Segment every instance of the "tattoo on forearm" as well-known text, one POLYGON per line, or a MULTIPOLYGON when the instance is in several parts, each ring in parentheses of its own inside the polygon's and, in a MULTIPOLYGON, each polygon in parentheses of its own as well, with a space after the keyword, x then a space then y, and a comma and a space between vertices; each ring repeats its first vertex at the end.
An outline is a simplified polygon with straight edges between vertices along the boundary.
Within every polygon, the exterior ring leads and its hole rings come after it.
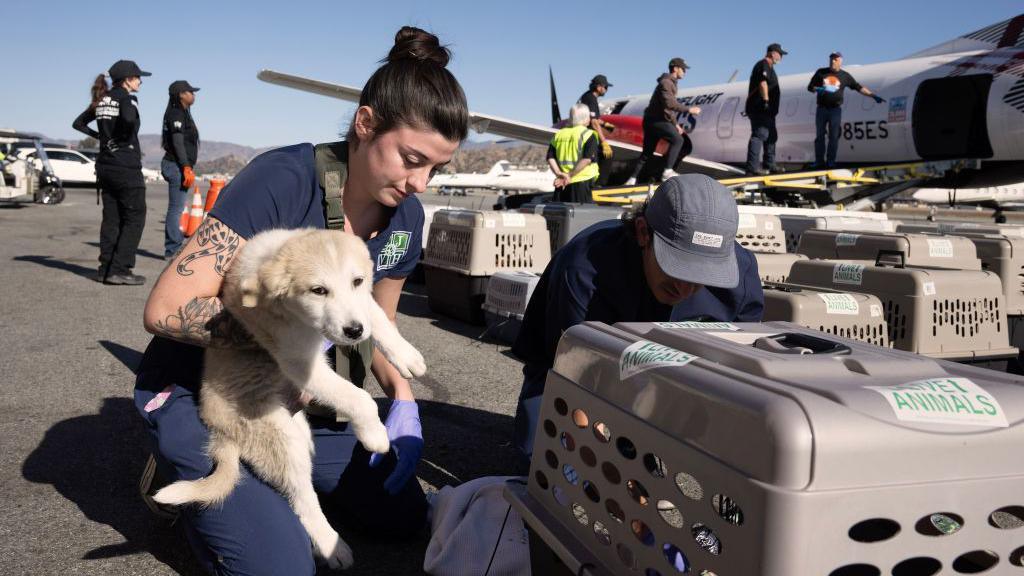
POLYGON ((194 271, 187 268, 191 263, 202 258, 211 256, 215 257, 214 269, 220 276, 224 276, 226 272, 228 263, 233 257, 239 246, 239 236, 229 228, 216 220, 206 219, 200 226, 196 232, 196 239, 201 249, 186 255, 178 264, 176 270, 180 276, 191 276, 194 271))
POLYGON ((176 340, 204 347, 229 348, 247 348, 257 346, 245 328, 230 315, 218 298, 193 298, 175 313, 156 323, 156 327, 163 336, 176 340))

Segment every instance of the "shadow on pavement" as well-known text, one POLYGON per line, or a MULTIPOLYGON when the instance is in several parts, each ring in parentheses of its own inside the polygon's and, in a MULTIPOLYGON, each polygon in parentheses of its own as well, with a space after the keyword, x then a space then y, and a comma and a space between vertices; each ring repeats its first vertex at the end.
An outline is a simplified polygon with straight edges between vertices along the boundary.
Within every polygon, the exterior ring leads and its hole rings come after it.
POLYGON ((91 280, 96 276, 97 270, 95 267, 88 267, 59 260, 47 255, 26 255, 14 257, 12 260, 17 261, 35 263, 47 267, 67 271, 84 278, 91 280))
POLYGON ((141 352, 114 342, 99 339, 98 343, 112 355, 124 364, 133 374, 137 374, 137 369, 140 364, 143 355, 141 352))
MULTIPOLYGON (((162 261, 164 260, 163 254, 158 254, 142 248, 138 248, 136 251, 136 255, 162 261)), ((99 249, 100 245, 99 242, 92 241, 88 241, 83 243, 96 248, 99 249)))
POLYGON ((403 288, 402 297, 399 301, 398 310, 402 314, 410 316, 430 319, 433 325, 443 330, 474 340, 476 344, 497 344, 501 346, 508 346, 492 337, 487 326, 470 324, 459 320, 442 315, 430 309, 425 284, 407 284, 403 288))
POLYGON ((123 542, 101 546, 89 551, 82 558, 86 560, 112 558, 147 552, 180 574, 197 575, 202 573, 192 560, 183 534, 174 526, 153 516, 142 502, 138 490, 138 481, 148 453, 142 421, 130 398, 110 397, 104 399, 99 413, 75 417, 57 423, 48 430, 40 443, 22 464, 22 476, 30 482, 52 485, 60 495, 76 505, 89 520, 110 526, 124 538, 123 542))

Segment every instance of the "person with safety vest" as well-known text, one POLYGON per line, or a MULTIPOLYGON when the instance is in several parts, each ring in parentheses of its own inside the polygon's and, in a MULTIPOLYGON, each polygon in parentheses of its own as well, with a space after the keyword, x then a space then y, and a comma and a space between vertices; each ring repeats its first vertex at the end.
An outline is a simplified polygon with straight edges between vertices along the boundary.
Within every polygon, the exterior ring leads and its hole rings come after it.
POLYGON ((572 108, 570 114, 571 126, 559 130, 552 139, 547 152, 547 159, 552 172, 556 175, 553 201, 562 202, 587 203, 592 201, 591 191, 599 175, 598 155, 600 148, 600 141, 598 136, 589 126, 591 118, 588 106, 582 103, 577 103, 572 108))

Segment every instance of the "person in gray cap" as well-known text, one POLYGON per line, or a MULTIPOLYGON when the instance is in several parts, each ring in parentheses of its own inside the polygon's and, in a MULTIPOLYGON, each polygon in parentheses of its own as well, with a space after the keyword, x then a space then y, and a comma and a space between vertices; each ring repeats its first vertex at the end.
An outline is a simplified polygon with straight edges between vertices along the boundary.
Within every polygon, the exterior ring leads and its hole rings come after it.
POLYGON ((183 234, 179 227, 179 218, 187 198, 187 193, 194 183, 195 178, 194 167, 197 160, 199 147, 199 133, 191 113, 191 107, 195 101, 195 92, 200 90, 184 80, 177 80, 169 85, 169 100, 164 114, 161 144, 165 152, 161 165, 161 174, 168 183, 169 198, 165 221, 165 232, 164 259, 171 259, 181 247, 184 240, 183 234))
POLYGON ((739 215, 731 192, 714 180, 704 175, 690 174, 673 177, 661 184, 649 201, 620 220, 600 222, 582 231, 554 255, 533 292, 512 352, 524 362, 524 379, 515 416, 514 445, 524 457, 521 468, 531 455, 546 375, 553 364, 558 341, 565 330, 581 322, 667 321, 671 318, 725 321, 760 321, 763 309, 763 296, 755 258, 735 241, 739 215))
POLYGON ((700 106, 685 106, 677 100, 677 82, 683 78, 690 67, 683 58, 675 57, 668 62, 669 72, 661 75, 657 80, 657 85, 645 110, 642 121, 643 131, 643 146, 642 153, 630 176, 626 182, 627 186, 635 185, 645 166, 651 159, 660 140, 665 139, 670 145, 665 157, 665 165, 661 175, 661 180, 666 180, 676 175, 674 168, 679 160, 685 141, 684 135, 685 131, 679 120, 682 115, 699 115, 701 111, 700 106))
POLYGON ((775 119, 779 111, 780 99, 780 88, 774 66, 779 63, 784 55, 789 54, 777 43, 772 43, 767 47, 765 56, 754 65, 750 77, 745 108, 745 112, 751 124, 751 134, 748 146, 746 169, 747 174, 762 176, 772 172, 783 172, 781 168, 775 164, 775 146, 778 138, 775 119), (763 148, 763 158, 760 157, 763 148))
POLYGON ((97 185, 102 191, 103 207, 100 235, 100 263, 95 280, 104 284, 123 285, 141 285, 146 281, 143 276, 133 274, 135 255, 141 239, 146 217, 145 182, 141 170, 141 149, 138 139, 140 124, 137 99, 134 95, 142 86, 142 78, 152 74, 141 70, 135 62, 130 60, 119 60, 107 71, 112 83, 109 90, 98 79, 93 88, 93 102, 73 123, 73 127, 99 140, 100 150, 96 163, 97 185), (89 129, 87 124, 95 119, 98 130, 89 129))

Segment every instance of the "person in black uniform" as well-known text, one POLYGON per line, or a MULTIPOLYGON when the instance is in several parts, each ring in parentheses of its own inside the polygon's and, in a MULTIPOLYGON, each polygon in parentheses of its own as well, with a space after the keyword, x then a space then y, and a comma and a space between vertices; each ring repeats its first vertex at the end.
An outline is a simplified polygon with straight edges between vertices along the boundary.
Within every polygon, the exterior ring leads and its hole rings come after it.
POLYGON ((831 168, 836 166, 837 148, 841 126, 842 106, 844 99, 844 91, 848 87, 866 96, 872 97, 876 103, 881 103, 885 100, 857 82, 850 74, 841 68, 843 57, 840 52, 834 52, 829 55, 830 65, 816 70, 807 87, 808 91, 817 93, 815 156, 814 168, 826 167, 831 168), (828 132, 827 155, 825 137, 826 131, 828 132))
POLYGON ((586 105, 590 112, 590 127, 598 136, 601 149, 599 164, 600 175, 597 184, 604 185, 610 172, 610 162, 613 154, 612 149, 607 140, 607 133, 610 129, 611 125, 606 125, 610 127, 607 131, 605 123, 601 120, 601 114, 598 99, 606 94, 609 88, 613 86, 604 74, 598 74, 591 80, 588 90, 581 95, 578 102, 586 105))
POLYGON ((199 141, 199 134, 190 110, 195 101, 195 94, 200 88, 192 86, 185 80, 177 80, 169 85, 169 101, 164 114, 161 143, 165 153, 161 163, 161 174, 168 183, 168 206, 165 221, 165 234, 164 255, 166 260, 172 258, 182 246, 184 237, 179 227, 179 219, 187 198, 188 192, 195 180, 194 167, 198 157, 199 141))
POLYGON ((135 254, 141 238, 146 216, 145 185, 141 169, 141 151, 138 139, 140 120, 135 93, 142 85, 142 77, 152 75, 143 71, 132 60, 118 60, 108 71, 113 86, 97 99, 94 85, 94 101, 73 123, 73 127, 100 141, 100 152, 96 162, 97 184, 102 189, 103 211, 100 233, 100 265, 95 279, 106 284, 125 285, 142 285, 145 281, 145 277, 131 273, 135 263, 135 254), (95 119, 98 130, 89 130, 86 125, 95 119))
POLYGON ((776 129, 775 118, 778 114, 780 101, 780 92, 778 79, 773 67, 787 54, 777 42, 767 46, 766 55, 753 66, 749 82, 745 110, 751 125, 751 134, 748 146, 746 168, 747 174, 760 175, 782 171, 775 163, 775 144, 778 137, 776 129), (759 159, 763 148, 763 159, 759 159))

